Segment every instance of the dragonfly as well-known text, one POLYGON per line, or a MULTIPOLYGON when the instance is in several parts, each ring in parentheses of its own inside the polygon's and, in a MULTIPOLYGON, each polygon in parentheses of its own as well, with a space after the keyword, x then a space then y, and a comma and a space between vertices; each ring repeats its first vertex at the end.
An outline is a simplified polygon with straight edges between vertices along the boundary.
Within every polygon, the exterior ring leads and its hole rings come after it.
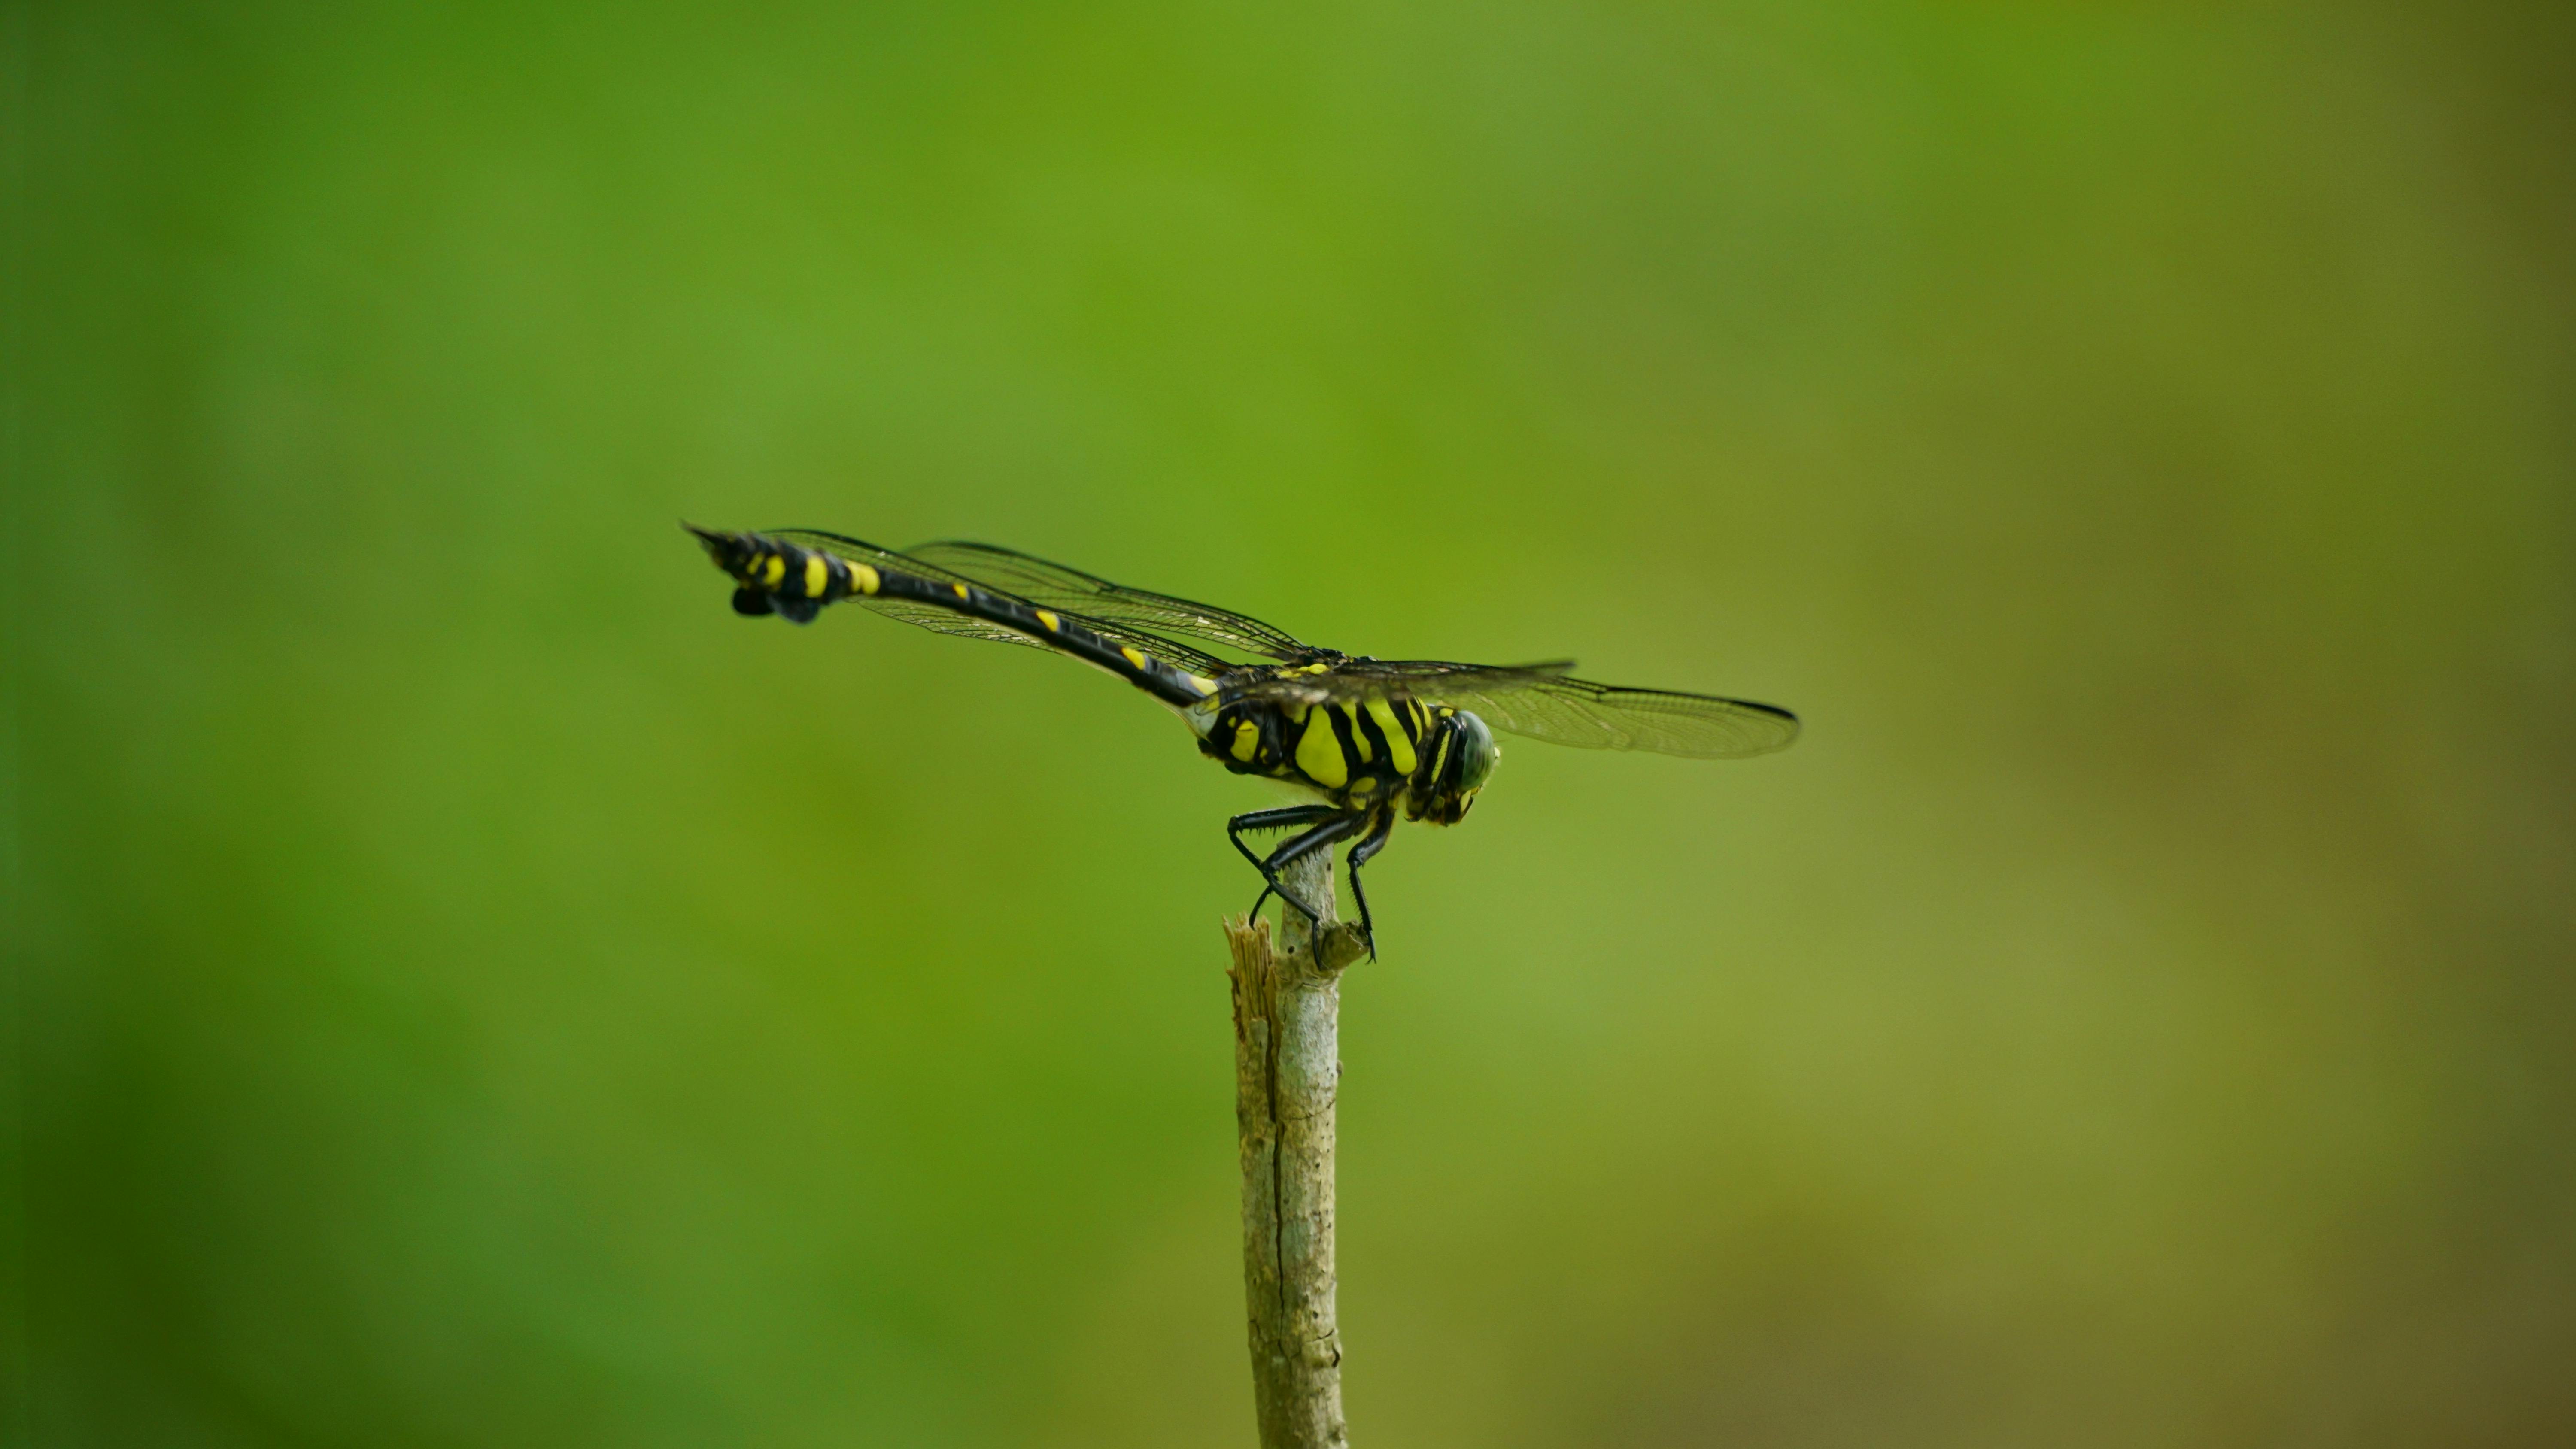
POLYGON ((1254 913, 1274 894, 1320 928, 1319 906, 1300 898, 1282 877, 1289 865, 1343 843, 1362 937, 1374 957, 1374 924, 1359 871, 1386 847, 1399 820, 1447 827, 1466 818, 1501 757, 1493 730, 1578 748, 1639 750, 1690 758, 1744 758, 1787 748, 1801 728, 1789 710, 1735 698, 1601 684, 1572 677, 1570 660, 1503 666, 1427 660, 1383 660, 1308 644, 1279 628, 1230 610, 1114 583, 1084 571, 990 544, 947 540, 894 551, 843 534, 807 529, 724 531, 685 525, 732 584, 734 612, 810 624, 826 606, 846 602, 935 632, 1047 649, 1116 675, 1173 710, 1194 734, 1200 752, 1230 771, 1290 785, 1305 803, 1245 812, 1227 820, 1228 838, 1265 882, 1254 913), (1246 832, 1296 831, 1265 855, 1245 842, 1246 832))

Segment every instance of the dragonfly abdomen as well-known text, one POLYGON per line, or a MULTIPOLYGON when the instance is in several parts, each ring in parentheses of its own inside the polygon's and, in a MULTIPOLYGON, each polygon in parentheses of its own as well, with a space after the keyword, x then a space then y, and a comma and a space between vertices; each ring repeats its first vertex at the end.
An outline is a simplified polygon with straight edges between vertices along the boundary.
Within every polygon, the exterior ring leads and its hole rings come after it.
POLYGON ((853 598, 882 607, 891 604, 921 605, 974 619, 1115 674, 1178 709, 1201 706, 1217 691, 1216 681, 1105 637, 1050 610, 957 581, 945 581, 891 568, 883 568, 760 534, 694 530, 737 585, 732 607, 747 616, 774 613, 799 624, 810 622, 825 605, 853 598))

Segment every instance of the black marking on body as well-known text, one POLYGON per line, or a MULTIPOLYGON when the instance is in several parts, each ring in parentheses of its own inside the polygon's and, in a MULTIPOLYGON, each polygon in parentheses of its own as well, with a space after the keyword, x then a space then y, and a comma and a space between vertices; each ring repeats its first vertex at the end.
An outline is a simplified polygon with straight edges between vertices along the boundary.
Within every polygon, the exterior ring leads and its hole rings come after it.
POLYGON ((1432 709, 1408 698, 1386 702, 1406 749, 1399 751, 1381 722, 1359 703, 1346 709, 1325 705, 1284 705, 1273 700, 1236 698, 1221 705, 1200 745, 1201 752, 1233 773, 1284 781, 1308 788, 1351 810, 1376 810, 1425 798, 1435 761, 1429 743, 1435 719, 1432 709), (1339 784, 1320 778, 1299 764, 1300 751, 1317 710, 1343 770, 1339 784), (1250 754, 1236 753, 1249 725, 1250 754), (1398 761, 1407 755, 1415 762, 1408 771, 1398 761))

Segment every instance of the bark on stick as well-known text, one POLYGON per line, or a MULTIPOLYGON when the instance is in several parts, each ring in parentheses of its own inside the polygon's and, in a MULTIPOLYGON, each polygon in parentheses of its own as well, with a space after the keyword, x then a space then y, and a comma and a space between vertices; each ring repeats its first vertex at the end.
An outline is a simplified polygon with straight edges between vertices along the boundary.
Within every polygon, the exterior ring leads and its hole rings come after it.
POLYGON ((1298 897, 1320 906, 1325 925, 1319 936, 1294 909, 1282 909, 1283 927, 1275 940, 1267 919, 1230 918, 1225 925, 1231 948, 1247 1315, 1261 1449, 1342 1449, 1348 1442, 1341 1407, 1334 1257, 1334 1135, 1339 1067, 1337 1041, 1338 979, 1342 969, 1365 952, 1355 930, 1334 923, 1331 852, 1318 850, 1282 873, 1298 897))

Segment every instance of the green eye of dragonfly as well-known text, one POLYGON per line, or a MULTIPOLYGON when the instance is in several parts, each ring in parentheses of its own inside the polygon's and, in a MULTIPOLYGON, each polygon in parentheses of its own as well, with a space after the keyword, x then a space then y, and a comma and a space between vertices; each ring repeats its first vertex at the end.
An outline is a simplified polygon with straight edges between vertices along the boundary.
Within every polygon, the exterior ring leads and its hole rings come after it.
POLYGON ((1117 675, 1176 711, 1197 737, 1200 751, 1234 773, 1279 780, 1312 795, 1314 803, 1250 812, 1228 820, 1229 838, 1289 906, 1314 919, 1316 912, 1283 886, 1279 872, 1300 858, 1345 842, 1363 933, 1374 932, 1358 868, 1385 847, 1399 819, 1451 825, 1464 816, 1500 756, 1492 728, 1575 747, 1633 749, 1694 758, 1745 757, 1784 748, 1797 737, 1797 718, 1776 707, 1714 696, 1608 686, 1569 677, 1570 662, 1493 666, 1437 661, 1383 661, 1306 644, 1272 625, 1212 606, 1132 588, 1007 549, 969 542, 939 542, 897 552, 842 535, 809 530, 730 532, 689 528, 734 586, 734 611, 810 623, 825 606, 845 601, 938 632, 1048 649, 1117 675), (1244 844, 1244 831, 1294 828, 1299 832, 1265 856, 1244 844))
POLYGON ((1452 724, 1459 734, 1458 761, 1455 788, 1462 792, 1471 792, 1481 788, 1490 776, 1499 756, 1499 750, 1489 729, 1476 714, 1462 711, 1453 718, 1452 724))

